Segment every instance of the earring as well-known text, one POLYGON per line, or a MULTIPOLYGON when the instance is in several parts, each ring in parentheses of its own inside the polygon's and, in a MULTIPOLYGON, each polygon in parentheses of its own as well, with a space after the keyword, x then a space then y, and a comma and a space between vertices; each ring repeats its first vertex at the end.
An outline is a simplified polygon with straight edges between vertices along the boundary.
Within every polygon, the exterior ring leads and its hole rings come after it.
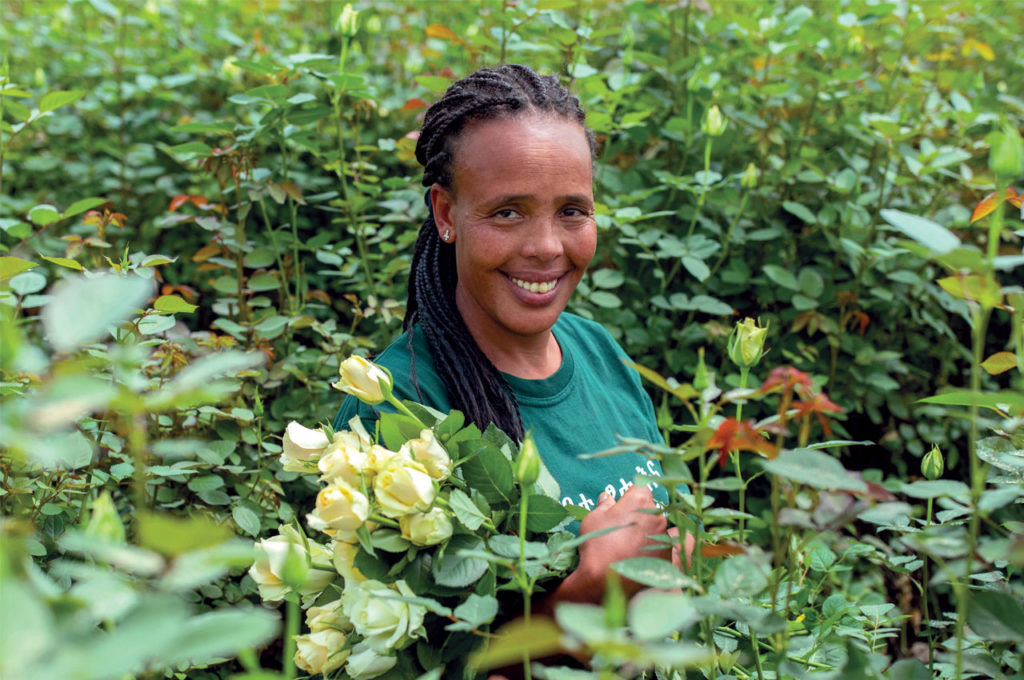
POLYGON ((451 237, 451 233, 450 229, 446 229, 443 234, 442 236, 442 240, 447 243, 450 242, 451 237))

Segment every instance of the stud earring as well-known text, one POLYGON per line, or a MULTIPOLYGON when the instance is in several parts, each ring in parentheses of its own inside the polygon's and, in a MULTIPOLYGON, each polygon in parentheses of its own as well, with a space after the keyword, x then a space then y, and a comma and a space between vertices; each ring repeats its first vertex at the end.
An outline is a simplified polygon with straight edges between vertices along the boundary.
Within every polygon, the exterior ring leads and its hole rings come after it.
POLYGON ((451 231, 447 228, 442 236, 442 240, 446 242, 450 242, 451 238, 451 231))

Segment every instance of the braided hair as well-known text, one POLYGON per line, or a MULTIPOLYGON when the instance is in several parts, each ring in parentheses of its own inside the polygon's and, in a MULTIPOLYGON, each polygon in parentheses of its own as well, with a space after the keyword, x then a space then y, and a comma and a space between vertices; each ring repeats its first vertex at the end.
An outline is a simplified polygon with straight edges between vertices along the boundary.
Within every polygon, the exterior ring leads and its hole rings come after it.
MULTIPOLYGON (((457 276, 454 246, 441 240, 431 210, 417 237, 413 258, 404 326, 408 332, 411 350, 413 323, 419 323, 434 359, 437 372, 447 388, 453 407, 460 410, 481 429, 492 423, 519 442, 525 431, 517 403, 506 380, 478 346, 456 307, 455 294, 457 276)), ((416 146, 416 158, 424 168, 422 184, 429 188, 435 183, 452 190, 454 144, 470 120, 514 118, 538 112, 557 115, 578 123, 584 130, 592 155, 594 150, 593 134, 585 127, 585 115, 577 98, 560 85, 556 76, 540 76, 525 65, 505 64, 492 69, 482 69, 454 83, 427 111, 416 146)))

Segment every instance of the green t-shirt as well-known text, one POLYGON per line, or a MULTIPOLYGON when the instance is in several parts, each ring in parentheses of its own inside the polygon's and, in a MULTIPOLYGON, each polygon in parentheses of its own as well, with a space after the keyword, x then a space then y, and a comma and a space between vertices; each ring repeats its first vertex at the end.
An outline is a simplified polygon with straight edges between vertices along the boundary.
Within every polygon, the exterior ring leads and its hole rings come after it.
MULTIPOLYGON (((504 374, 518 402, 524 427, 531 430, 542 459, 561 488, 561 502, 593 509, 601 493, 606 491, 617 499, 631 486, 635 474, 661 475, 660 465, 635 452, 583 460, 577 456, 605 450, 620 444, 619 436, 662 442, 651 400, 642 387, 638 373, 623 363, 627 356, 601 325, 569 313, 562 313, 552 329, 562 351, 562 365, 548 378, 533 380, 504 374)), ((446 387, 437 374, 424 334, 414 324, 411 356, 406 332, 373 360, 393 373, 396 397, 416 401, 446 413, 452 409, 446 387), (413 359, 419 391, 417 395, 412 376, 413 359)), ((378 417, 375 409, 350 396, 345 399, 333 423, 338 431, 357 413, 368 426, 378 417)), ((667 491, 656 485, 655 494, 660 501, 667 502, 667 491)))

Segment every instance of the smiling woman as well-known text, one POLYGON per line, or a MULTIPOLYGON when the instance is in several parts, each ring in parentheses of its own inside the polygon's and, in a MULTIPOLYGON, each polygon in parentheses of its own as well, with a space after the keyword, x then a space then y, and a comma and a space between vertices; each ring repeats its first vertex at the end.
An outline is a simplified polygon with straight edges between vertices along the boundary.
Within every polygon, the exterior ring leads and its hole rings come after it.
MULTIPOLYGON (((404 334, 374 360, 392 371, 396 394, 446 412, 457 408, 482 429, 493 423, 518 441, 530 427, 543 460, 561 488, 561 500, 593 511, 580 524, 581 533, 622 526, 583 545, 578 570, 559 586, 553 600, 599 601, 609 565, 624 558, 667 552, 652 536, 665 533, 666 521, 654 508, 652 489, 632 484, 636 473, 660 475, 659 467, 636 452, 581 461, 579 456, 616 446, 619 436, 659 441, 652 401, 643 390, 638 375, 624 364, 625 355, 602 326, 563 311, 596 251, 592 173, 593 141, 578 101, 552 76, 540 76, 524 66, 507 65, 477 72, 453 84, 427 112, 417 146, 417 158, 423 165, 429 215, 421 227, 413 260, 404 334)), ((334 422, 339 430, 356 414, 369 424, 379 414, 349 396, 334 422)))

